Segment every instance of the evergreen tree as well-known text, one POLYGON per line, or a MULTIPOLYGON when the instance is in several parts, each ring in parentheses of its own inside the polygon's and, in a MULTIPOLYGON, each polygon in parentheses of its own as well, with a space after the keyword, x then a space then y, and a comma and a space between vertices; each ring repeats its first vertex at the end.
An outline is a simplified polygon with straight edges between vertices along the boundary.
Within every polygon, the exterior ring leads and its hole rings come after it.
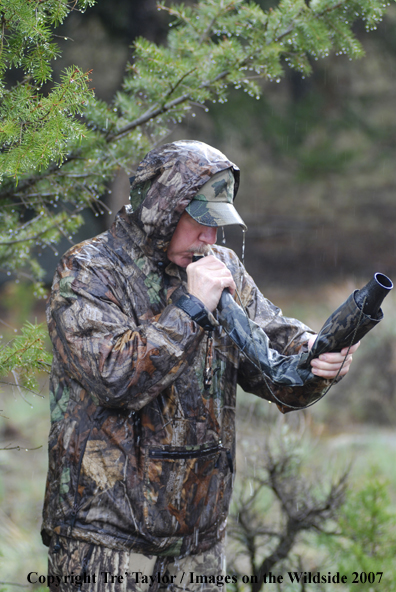
MULTIPOLYGON (((100 200, 108 182, 120 168, 132 174, 134 166, 154 144, 161 141, 172 127, 197 108, 207 109, 211 102, 225 102, 230 88, 242 89, 254 98, 260 99, 259 78, 279 82, 287 66, 296 70, 304 77, 310 74, 312 61, 328 55, 332 51, 354 58, 361 57, 364 51, 353 32, 353 23, 362 19, 368 31, 376 27, 388 5, 382 0, 284 0, 275 8, 264 9, 257 4, 243 0, 206 0, 186 5, 159 6, 169 14, 170 26, 166 45, 160 46, 141 38, 136 41, 132 61, 128 65, 122 88, 110 105, 98 100, 90 88, 89 74, 73 65, 64 69, 59 82, 52 82, 52 61, 61 56, 54 31, 73 10, 85 11, 96 0, 0 0, 1 31, 0 52, 0 129, 2 148, 0 156, 0 270, 5 274, 27 277, 36 282, 43 278, 43 272, 36 258, 37 249, 51 247, 65 235, 72 242, 72 235, 82 223, 81 211, 89 206, 98 214, 105 206, 100 200)), ((42 288, 37 283, 37 294, 43 294, 42 288)))

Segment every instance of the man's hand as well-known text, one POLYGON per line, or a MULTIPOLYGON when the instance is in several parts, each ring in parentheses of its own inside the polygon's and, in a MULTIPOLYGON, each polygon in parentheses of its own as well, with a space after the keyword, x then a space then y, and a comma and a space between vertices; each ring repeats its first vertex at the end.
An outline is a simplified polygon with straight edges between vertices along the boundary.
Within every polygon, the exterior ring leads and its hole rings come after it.
MULTIPOLYGON (((343 376, 348 373, 352 359, 352 354, 355 353, 361 343, 359 342, 351 347, 348 352, 348 348, 341 349, 341 352, 325 353, 316 358, 311 361, 311 372, 317 376, 328 379, 332 379, 336 377, 341 366, 343 366, 338 376, 343 376), (346 353, 348 354, 345 360, 346 353)), ((316 338, 316 334, 309 339, 308 344, 310 350, 316 338)))
POLYGON ((198 298, 206 307, 210 312, 214 311, 220 299, 222 293, 225 288, 229 288, 232 295, 235 291, 236 287, 231 273, 227 267, 218 259, 212 255, 210 255, 188 265, 186 269, 188 281, 187 284, 188 292, 198 298))

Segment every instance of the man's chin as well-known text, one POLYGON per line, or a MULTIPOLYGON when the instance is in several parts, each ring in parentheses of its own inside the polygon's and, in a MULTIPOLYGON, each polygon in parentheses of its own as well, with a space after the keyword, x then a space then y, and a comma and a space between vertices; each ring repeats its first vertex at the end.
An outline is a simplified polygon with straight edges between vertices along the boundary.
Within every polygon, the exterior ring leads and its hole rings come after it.
POLYGON ((193 254, 189 254, 191 255, 185 256, 180 258, 180 263, 178 263, 179 266, 185 268, 193 261, 193 254))

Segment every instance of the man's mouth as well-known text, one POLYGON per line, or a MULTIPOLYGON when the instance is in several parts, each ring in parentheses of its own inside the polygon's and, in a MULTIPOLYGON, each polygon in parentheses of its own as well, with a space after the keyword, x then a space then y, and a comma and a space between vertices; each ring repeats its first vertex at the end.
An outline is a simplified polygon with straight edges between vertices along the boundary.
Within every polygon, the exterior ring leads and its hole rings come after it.
POLYGON ((203 245, 198 245, 197 247, 189 249, 188 254, 191 255, 197 254, 201 255, 205 255, 205 256, 209 255, 210 251, 210 246, 205 244, 201 244, 203 245))

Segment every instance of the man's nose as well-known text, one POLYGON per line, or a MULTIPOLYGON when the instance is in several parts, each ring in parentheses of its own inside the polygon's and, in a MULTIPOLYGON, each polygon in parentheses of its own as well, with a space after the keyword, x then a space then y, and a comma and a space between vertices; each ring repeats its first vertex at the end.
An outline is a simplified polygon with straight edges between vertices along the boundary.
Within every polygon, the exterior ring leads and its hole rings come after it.
POLYGON ((199 236, 199 239, 207 244, 213 244, 216 242, 217 236, 217 227, 213 227, 205 226, 199 236))

